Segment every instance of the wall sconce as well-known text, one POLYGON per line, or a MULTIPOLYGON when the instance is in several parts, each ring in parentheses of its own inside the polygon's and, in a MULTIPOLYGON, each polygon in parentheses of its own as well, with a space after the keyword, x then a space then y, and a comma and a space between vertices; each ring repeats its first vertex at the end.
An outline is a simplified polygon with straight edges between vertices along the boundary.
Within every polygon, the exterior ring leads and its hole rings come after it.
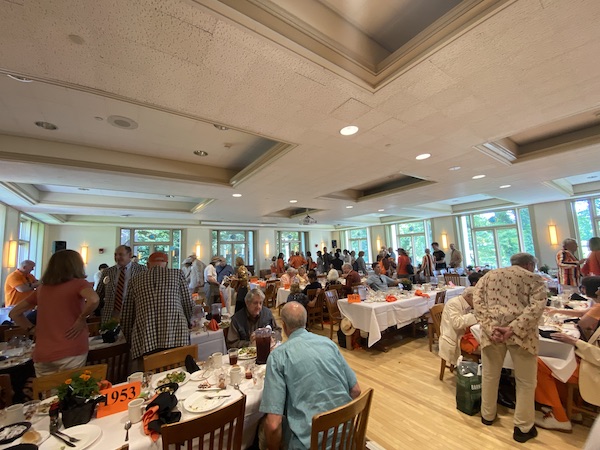
POLYGON ((12 268, 17 266, 17 257, 18 245, 18 241, 12 240, 9 243, 8 262, 7 266, 8 268, 12 268))
POLYGON ((558 241, 557 230, 556 225, 550 225, 548 226, 550 241, 551 245, 558 245, 558 241))
POLYGON ((442 244, 442 248, 447 249, 448 249, 448 238, 447 233, 442 233, 441 236, 442 244))
POLYGON ((83 262, 86 264, 88 263, 88 246, 82 246, 80 251, 83 262))
POLYGON ((195 247, 195 253, 197 258, 200 259, 201 257, 201 244, 199 243, 197 243, 195 247))
POLYGON ((268 257, 270 254, 270 248, 268 240, 265 243, 265 257, 268 257))
POLYGON ((377 251, 378 253, 381 249, 381 241, 379 237, 378 237, 376 241, 377 247, 377 251))

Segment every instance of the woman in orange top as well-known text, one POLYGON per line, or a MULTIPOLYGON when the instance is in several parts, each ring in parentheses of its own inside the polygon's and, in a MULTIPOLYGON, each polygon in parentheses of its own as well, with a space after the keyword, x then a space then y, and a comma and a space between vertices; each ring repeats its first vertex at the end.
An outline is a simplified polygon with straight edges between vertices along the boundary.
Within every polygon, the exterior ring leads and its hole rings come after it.
POLYGON ((398 258, 397 271, 398 277, 402 276, 403 277, 407 277, 409 276, 407 268, 408 265, 411 264, 410 258, 405 250, 399 247, 398 252, 398 258))
POLYGON ((284 255, 283 253, 279 253, 276 264, 277 271, 277 275, 279 275, 279 276, 285 272, 285 268, 284 255))
POLYGON ((600 276, 600 237, 592 237, 589 242, 590 253, 583 266, 581 270, 582 274, 587 276, 590 275, 595 276, 600 276))

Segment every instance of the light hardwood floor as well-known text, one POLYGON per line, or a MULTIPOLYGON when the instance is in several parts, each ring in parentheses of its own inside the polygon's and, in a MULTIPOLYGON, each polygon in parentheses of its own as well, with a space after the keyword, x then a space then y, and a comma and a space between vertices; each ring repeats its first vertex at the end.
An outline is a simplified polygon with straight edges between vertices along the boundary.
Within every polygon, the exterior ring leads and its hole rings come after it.
MULTIPOLYGON (((581 449, 589 432, 589 427, 574 424, 573 434, 538 429, 538 437, 525 444, 519 444, 512 439, 513 426, 512 411, 502 406, 498 407, 499 420, 492 426, 484 426, 479 415, 469 416, 456 410, 454 376, 447 369, 443 383, 439 378, 440 360, 436 353, 429 353, 427 337, 415 339, 408 336, 394 343, 387 353, 374 350, 340 350, 356 374, 362 389, 372 387, 375 392, 369 420, 367 436, 385 449, 394 450, 412 449, 443 450, 476 450, 510 448, 581 449)), ((329 327, 325 324, 325 330, 313 329, 316 333, 329 337, 329 327)))

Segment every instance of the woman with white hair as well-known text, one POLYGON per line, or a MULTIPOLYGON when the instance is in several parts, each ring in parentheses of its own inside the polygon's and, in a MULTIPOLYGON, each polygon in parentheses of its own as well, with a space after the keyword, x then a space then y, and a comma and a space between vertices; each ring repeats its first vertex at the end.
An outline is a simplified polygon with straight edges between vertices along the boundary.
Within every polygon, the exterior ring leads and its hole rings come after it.
POLYGON ((441 321, 441 335, 439 339, 439 356, 450 364, 455 365, 461 353, 460 346, 460 341, 467 328, 477 322, 475 316, 472 311, 474 287, 467 287, 461 295, 450 299, 446 304, 443 310, 441 321))

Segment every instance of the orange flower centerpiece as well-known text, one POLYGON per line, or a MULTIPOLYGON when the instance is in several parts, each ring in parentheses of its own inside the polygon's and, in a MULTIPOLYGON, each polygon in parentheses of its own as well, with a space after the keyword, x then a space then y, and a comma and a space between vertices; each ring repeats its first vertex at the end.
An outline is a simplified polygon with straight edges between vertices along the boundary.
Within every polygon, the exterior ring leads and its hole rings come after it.
POLYGON ((99 394, 100 389, 106 388, 105 384, 94 378, 89 370, 85 370, 82 372, 75 373, 57 388, 63 423, 66 428, 77 425, 88 423, 91 419, 96 405, 102 398, 99 394))

